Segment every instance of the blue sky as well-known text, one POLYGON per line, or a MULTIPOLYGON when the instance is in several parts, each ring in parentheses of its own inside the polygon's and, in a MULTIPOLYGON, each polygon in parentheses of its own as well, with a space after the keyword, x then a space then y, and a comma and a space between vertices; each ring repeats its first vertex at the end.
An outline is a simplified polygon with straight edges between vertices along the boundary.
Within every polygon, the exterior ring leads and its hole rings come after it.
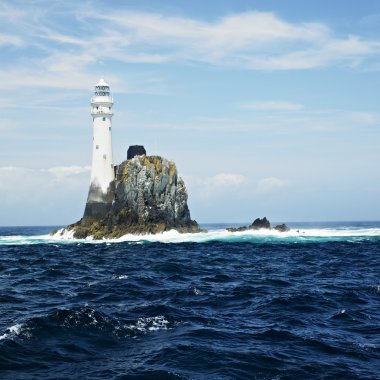
POLYGON ((250 1, 246 0, 190 1, 18 1, 0 2, 0 80, 2 84, 0 120, 0 225, 65 224, 79 219, 83 213, 90 177, 92 132, 89 104, 94 85, 102 74, 110 84, 116 102, 113 126, 114 162, 125 160, 127 147, 132 144, 144 144, 149 154, 158 154, 173 160, 188 186, 191 216, 201 222, 247 222, 261 215, 277 221, 380 220, 380 123, 379 100, 380 78, 380 3, 376 1, 250 1))

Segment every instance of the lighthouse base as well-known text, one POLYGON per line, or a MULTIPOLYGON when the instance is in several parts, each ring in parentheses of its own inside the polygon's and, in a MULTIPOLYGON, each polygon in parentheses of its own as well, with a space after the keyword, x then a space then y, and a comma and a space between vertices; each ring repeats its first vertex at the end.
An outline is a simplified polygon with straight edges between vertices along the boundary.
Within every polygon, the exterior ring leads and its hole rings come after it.
POLYGON ((84 213, 82 220, 101 220, 105 218, 110 210, 113 202, 114 201, 115 187, 114 181, 112 181, 105 194, 100 187, 96 183, 92 183, 89 190, 87 201, 84 213))
POLYGON ((91 219, 100 220, 106 217, 111 208, 112 203, 94 202, 87 202, 86 205, 83 217, 83 219, 87 220, 91 219))

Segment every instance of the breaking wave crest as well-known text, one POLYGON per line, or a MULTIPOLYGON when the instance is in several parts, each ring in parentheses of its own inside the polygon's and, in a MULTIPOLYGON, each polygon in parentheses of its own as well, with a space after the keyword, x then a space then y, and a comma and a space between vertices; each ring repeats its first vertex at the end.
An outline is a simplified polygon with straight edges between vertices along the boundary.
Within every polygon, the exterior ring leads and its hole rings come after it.
POLYGON ((72 231, 61 229, 53 235, 48 234, 38 235, 22 235, 0 236, 0 245, 18 245, 41 244, 79 244, 118 243, 125 242, 139 244, 158 242, 161 243, 203 243, 214 242, 237 243, 241 242, 246 243, 259 243, 292 242, 296 243, 322 241, 342 241, 359 242, 363 240, 376 239, 380 239, 380 227, 365 228, 349 227, 339 227, 337 228, 293 228, 287 232, 281 232, 274 230, 253 230, 234 232, 230 232, 223 228, 218 228, 210 229, 206 232, 194 233, 180 233, 174 230, 169 231, 153 235, 134 235, 130 234, 114 239, 108 239, 96 240, 91 238, 83 239, 74 239, 72 231))

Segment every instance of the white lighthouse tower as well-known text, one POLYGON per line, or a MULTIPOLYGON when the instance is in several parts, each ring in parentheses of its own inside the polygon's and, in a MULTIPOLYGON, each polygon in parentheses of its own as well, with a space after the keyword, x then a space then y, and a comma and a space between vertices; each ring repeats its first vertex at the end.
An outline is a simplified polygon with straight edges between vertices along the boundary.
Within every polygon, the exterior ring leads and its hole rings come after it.
POLYGON ((91 99, 91 113, 93 120, 93 138, 92 159, 91 182, 84 214, 84 219, 98 219, 104 217, 108 211, 113 201, 113 192, 111 188, 115 179, 112 149, 112 127, 113 105, 113 99, 110 92, 110 87, 102 77, 95 86, 94 96, 91 99))

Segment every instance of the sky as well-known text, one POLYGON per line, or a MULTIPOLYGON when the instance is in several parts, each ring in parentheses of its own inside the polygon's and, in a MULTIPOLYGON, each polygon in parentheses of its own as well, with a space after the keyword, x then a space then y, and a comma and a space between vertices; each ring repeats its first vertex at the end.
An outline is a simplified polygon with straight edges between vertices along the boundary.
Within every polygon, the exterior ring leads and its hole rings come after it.
POLYGON ((380 2, 376 0, 356 1, 352 0, 286 1, 264 0, 161 0, 107 1, 1 0, 0 5, 0 130, 0 225, 64 225, 80 219, 83 213, 90 181, 92 130, 90 101, 95 83, 104 75, 114 96, 113 149, 115 165, 125 160, 128 145, 143 144, 149 155, 157 154, 174 161, 187 186, 191 216, 199 222, 250 222, 257 217, 265 216, 276 222, 380 220, 380 96, 380 2))

